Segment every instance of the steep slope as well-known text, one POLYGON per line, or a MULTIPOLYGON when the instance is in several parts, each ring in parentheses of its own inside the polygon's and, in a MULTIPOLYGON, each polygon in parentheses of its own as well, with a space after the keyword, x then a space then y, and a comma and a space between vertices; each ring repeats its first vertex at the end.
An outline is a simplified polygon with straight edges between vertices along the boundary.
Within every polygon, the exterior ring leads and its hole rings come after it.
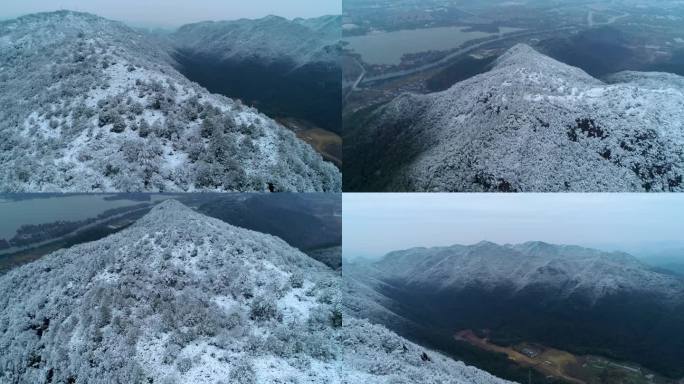
POLYGON ((176 71, 166 43, 118 23, 87 14, 62 11, 28 16, 0 23, 0 136, 3 140, 0 155, 0 184, 5 191, 154 191, 227 190, 334 191, 340 189, 341 179, 339 172, 282 126, 255 110, 225 97, 211 94, 176 71))
POLYGON ((341 68, 339 62, 340 52, 341 16, 325 16, 317 18, 288 20, 282 17, 270 16, 255 20, 243 19, 234 21, 206 22, 186 25, 178 29, 170 38, 170 42, 176 49, 174 56, 178 63, 177 68, 190 79, 203 85, 213 92, 242 100, 247 104, 254 105, 272 117, 301 119, 318 127, 341 134, 341 68))
POLYGON ((159 205, 128 229, 101 240, 58 251, 0 277, 0 351, 0 383, 242 383, 378 383, 415 382, 415 378, 427 378, 426 383, 505 383, 485 373, 429 352, 430 361, 421 360, 422 350, 384 329, 361 320, 347 319, 343 328, 338 275, 275 237, 242 229, 199 214, 170 199, 159 205))
POLYGON ((568 66, 538 53, 527 45, 517 45, 498 58, 490 71, 456 84, 446 91, 425 95, 406 94, 360 119, 358 125, 345 128, 345 190, 481 191, 683 191, 684 157, 684 78, 664 73, 622 73, 608 77, 607 82, 593 78, 577 68, 568 66))
POLYGON ((344 383, 357 384, 367 383, 380 384, 412 384, 416 383, 441 384, 511 384, 511 382, 497 378, 481 370, 446 357, 439 353, 428 350, 403 338, 381 326, 351 317, 345 317, 342 340, 344 348, 344 383))
POLYGON ((237 198, 232 196, 222 197, 201 205, 198 210, 207 215, 237 226, 278 236, 294 247, 334 269, 341 268, 342 225, 341 220, 341 198, 340 194, 325 193, 285 194, 251 194, 237 198))
POLYGON ((684 343, 684 334, 680 325, 684 317, 684 278, 653 269, 630 255, 619 252, 605 252, 581 247, 533 242, 515 245, 498 245, 486 241, 474 245, 412 249, 389 253, 381 261, 365 265, 365 271, 354 275, 371 292, 364 295, 371 303, 357 313, 367 313, 370 318, 388 321, 392 328, 412 322, 424 328, 418 334, 428 340, 437 340, 432 333, 440 333, 442 340, 462 329, 487 329, 490 341, 510 345, 524 341, 535 342, 580 354, 597 354, 620 360, 634 362, 673 378, 680 378, 684 373, 679 362, 684 343), (393 311, 394 318, 386 315, 387 308, 393 311))
POLYGON ((0 382, 140 382, 149 377, 156 382, 215 382, 220 379, 230 382, 274 382, 276 377, 296 377, 302 382, 313 383, 338 378, 340 347, 332 341, 335 324, 341 322, 334 276, 327 268, 274 237, 238 228, 196 213, 174 201, 166 201, 130 228, 102 240, 55 252, 39 261, 10 272, 0 280, 3 292, 0 326, 1 333, 0 382))

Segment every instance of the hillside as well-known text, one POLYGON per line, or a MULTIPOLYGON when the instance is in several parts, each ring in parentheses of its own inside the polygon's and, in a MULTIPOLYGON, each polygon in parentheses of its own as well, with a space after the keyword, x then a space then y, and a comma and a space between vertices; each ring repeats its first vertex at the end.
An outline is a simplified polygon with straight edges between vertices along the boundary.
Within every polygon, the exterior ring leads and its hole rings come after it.
POLYGON ((294 128, 310 125, 341 135, 341 83, 342 75, 339 60, 340 54, 341 16, 324 16, 316 18, 289 20, 275 15, 259 19, 243 19, 231 21, 203 22, 183 26, 170 36, 168 43, 174 47, 173 57, 177 62, 176 68, 190 79, 199 83, 213 92, 241 100, 247 104, 255 106, 272 117, 284 120, 294 119, 303 120, 305 124, 287 124, 294 128))
POLYGON ((340 191, 341 174, 288 130, 256 110, 223 96, 215 95, 184 77, 173 67, 172 48, 167 42, 119 23, 88 14, 62 11, 27 16, 0 23, 0 135, 3 139, 0 155, 0 183, 5 191, 27 192, 112 191, 340 191))
POLYGON ((456 84, 446 91, 424 95, 406 94, 374 110, 364 112, 354 118, 356 124, 345 128, 345 191, 499 191, 503 192, 624 191, 681 191, 684 171, 684 128, 684 78, 672 74, 627 72, 609 76, 604 80, 595 79, 579 69, 561 63, 539 53, 525 45, 516 45, 496 60, 491 70, 456 84))
POLYGON ((343 325, 339 275, 273 236, 245 230, 202 215, 172 200, 163 202, 129 228, 101 240, 58 251, 0 277, 0 289, 5 293, 0 300, 0 383, 212 383, 218 382, 247 384, 266 383, 409 383, 422 378, 426 383, 506 383, 483 372, 414 345, 379 326, 345 316, 343 325), (421 358, 424 352, 430 360, 421 358))
POLYGON ((269 16, 259 19, 242 19, 233 21, 205 22, 183 25, 173 35, 174 44, 183 48, 191 49, 196 53, 215 55, 218 59, 239 61, 254 60, 265 62, 273 62, 284 61, 296 66, 311 63, 337 63, 338 59, 337 45, 341 35, 341 16, 323 16, 318 18, 289 20, 279 16, 269 16))

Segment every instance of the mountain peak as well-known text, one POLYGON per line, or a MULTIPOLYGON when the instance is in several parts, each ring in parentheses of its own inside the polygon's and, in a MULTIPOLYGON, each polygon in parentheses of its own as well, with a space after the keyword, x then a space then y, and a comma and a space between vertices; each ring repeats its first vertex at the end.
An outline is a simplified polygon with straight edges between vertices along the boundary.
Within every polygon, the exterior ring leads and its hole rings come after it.
POLYGON ((110 20, 90 13, 70 10, 57 10, 57 11, 34 13, 25 15, 13 20, 5 20, 6 23, 28 24, 33 23, 59 23, 63 28, 72 24, 85 25, 104 22, 116 24, 124 26, 124 24, 119 22, 110 20))
POLYGON ((574 77, 581 77, 588 81, 595 80, 589 75, 578 68, 567 65, 539 52, 527 44, 519 43, 509 49, 496 59, 494 69, 520 69, 529 72, 537 72, 543 74, 563 75, 565 77, 569 76, 574 77))
POLYGON ((489 241, 485 240, 483 240, 473 245, 472 247, 477 248, 497 248, 501 247, 500 245, 494 242, 489 241))
POLYGON ((520 62, 526 63, 536 59, 548 60, 548 57, 543 55, 534 49, 530 46, 522 43, 518 43, 509 49, 497 58, 496 62, 496 66, 508 65, 522 63, 520 62))
POLYGON ((684 142, 684 134, 680 127, 684 114, 684 78, 677 75, 625 73, 610 78, 610 84, 592 77, 581 69, 562 63, 523 44, 518 44, 500 56, 491 70, 454 84, 448 90, 426 94, 406 94, 375 110, 364 122, 368 134, 345 138, 346 145, 359 153, 372 153, 367 157, 351 156, 345 163, 345 185, 347 190, 401 190, 441 192, 607 192, 611 191, 658 192, 684 190, 684 164, 680 160, 679 149, 684 142), (414 156, 398 158, 394 154, 411 147, 414 156), (380 148, 371 146, 379 138, 388 138, 380 148), (371 166, 372 172, 361 171, 371 166), (370 175, 383 174, 382 179, 370 175))
POLYGON ((270 14, 270 15, 265 16, 259 20, 263 21, 288 21, 288 19, 284 17, 276 15, 270 14))
POLYGON ((157 214, 161 212, 173 212, 177 213, 179 212, 185 215, 192 213, 196 213, 192 209, 174 199, 169 199, 162 202, 157 205, 151 210, 150 214, 157 214))
POLYGON ((174 225, 181 222, 189 223, 189 220, 196 218, 211 220, 211 218, 201 214, 174 199, 168 199, 156 205, 144 216, 139 220, 146 225, 157 225, 159 226, 174 225))
MULTIPOLYGON (((229 377, 231 382, 241 382, 240 364, 256 371, 261 361, 276 362, 281 370, 294 373, 302 370, 283 357, 283 351, 269 348, 275 336, 277 345, 287 342, 286 337, 313 336, 310 351, 325 351, 325 355, 305 352, 296 354, 311 364, 325 369, 307 372, 315 382, 333 382, 337 380, 336 361, 339 352, 333 342, 335 329, 331 321, 338 292, 334 283, 336 277, 329 269, 273 236, 238 228, 194 212, 175 200, 166 200, 125 230, 96 241, 61 250, 0 276, 0 291, 7 293, 0 300, 0 328, 9 332, 0 332, 0 366, 7 367, 0 374, 1 382, 44 382, 48 374, 56 382, 102 382, 103 374, 111 382, 178 382, 211 383, 229 377), (80 365, 82 354, 66 352, 77 349, 86 350, 93 359, 91 364, 80 365), (24 365, 30 356, 41 356, 41 365, 24 365), (43 328, 38 336, 31 325, 38 321, 43 328), (263 345, 257 351, 249 345, 263 345)), ((259 370, 259 382, 276 383, 275 370, 259 370)))

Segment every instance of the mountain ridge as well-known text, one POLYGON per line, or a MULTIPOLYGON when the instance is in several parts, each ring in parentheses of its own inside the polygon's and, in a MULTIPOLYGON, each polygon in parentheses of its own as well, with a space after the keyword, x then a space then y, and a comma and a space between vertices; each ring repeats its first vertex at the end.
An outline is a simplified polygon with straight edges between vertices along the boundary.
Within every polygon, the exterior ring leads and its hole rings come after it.
POLYGON ((569 297, 578 293, 586 296, 593 302, 618 292, 649 292, 665 300, 669 300, 684 297, 684 280, 656 272, 647 264, 624 252, 607 252, 573 245, 557 245, 541 242, 501 245, 485 241, 470 246, 456 245, 447 247, 421 248, 390 252, 372 265, 379 270, 375 273, 387 281, 398 280, 406 284, 426 284, 445 290, 466 288, 472 285, 490 287, 510 286, 516 293, 537 285, 554 287, 561 297, 569 297))
POLYGON ((339 60, 334 56, 338 52, 329 48, 337 44, 341 34, 336 26, 341 24, 341 16, 329 15, 308 19, 300 18, 290 19, 272 15, 257 19, 247 19, 199 22, 182 26, 173 34, 174 44, 181 48, 192 49, 197 53, 208 52, 215 52, 219 49, 225 53, 221 56, 223 60, 234 60, 259 59, 259 61, 274 61, 291 60, 294 67, 316 62, 325 63, 334 63, 339 60))
POLYGON ((610 83, 593 78, 583 71, 552 59, 525 45, 516 45, 498 58, 491 70, 453 85, 448 90, 424 95, 404 94, 389 103, 363 115, 358 126, 351 127, 345 135, 347 158, 345 189, 363 191, 496 191, 509 192, 542 191, 677 191, 683 188, 681 180, 684 170, 684 134, 681 126, 684 91, 682 78, 676 75, 653 73, 637 76, 636 72, 614 75, 610 83), (372 153, 367 153, 376 143, 384 143, 372 153))
POLYGON ((0 94, 0 134, 6 138, 0 153, 0 182, 6 191, 218 191, 341 191, 341 175, 333 165, 325 162, 310 146, 297 139, 292 132, 255 109, 223 96, 212 94, 173 69, 172 47, 158 37, 94 15, 67 11, 24 16, 0 23, 0 82, 3 90, 0 94))

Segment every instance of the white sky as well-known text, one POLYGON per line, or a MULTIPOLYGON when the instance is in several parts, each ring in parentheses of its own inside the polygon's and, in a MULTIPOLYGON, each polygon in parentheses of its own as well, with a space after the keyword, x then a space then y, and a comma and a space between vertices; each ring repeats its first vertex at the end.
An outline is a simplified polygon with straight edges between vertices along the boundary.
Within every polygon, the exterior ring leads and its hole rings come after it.
POLYGON ((312 17, 330 14, 341 14, 341 0, 2 0, 0 7, 0 19, 12 18, 26 14, 64 9, 93 13, 111 19, 123 21, 138 26, 161 27, 174 27, 193 22, 209 20, 231 20, 241 18, 258 18, 272 14, 289 18, 302 17, 312 17))
POLYGON ((660 244, 664 247, 684 243, 684 194, 427 194, 343 194, 343 250, 345 257, 379 257, 390 251, 420 246, 443 246, 457 244, 473 244, 486 239, 501 244, 535 241, 627 250, 639 248, 649 244, 660 244))

